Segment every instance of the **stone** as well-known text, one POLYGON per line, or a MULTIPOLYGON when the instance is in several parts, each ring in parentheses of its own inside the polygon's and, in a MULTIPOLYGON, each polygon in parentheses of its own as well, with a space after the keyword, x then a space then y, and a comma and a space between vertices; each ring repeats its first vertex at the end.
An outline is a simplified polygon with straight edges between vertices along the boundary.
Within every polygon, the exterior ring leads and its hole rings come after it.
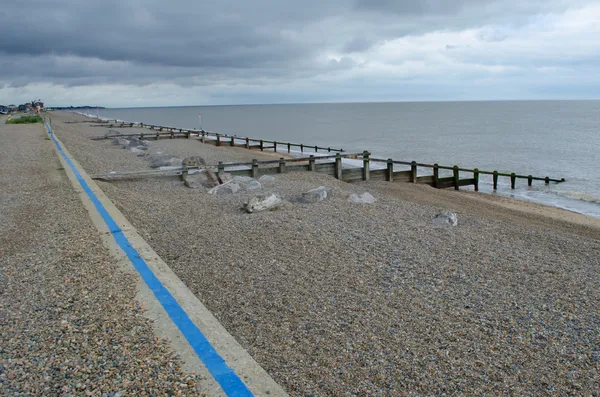
POLYGON ((366 192, 361 195, 353 194, 352 194, 348 197, 348 201, 350 202, 366 204, 373 204, 377 201, 376 200, 370 193, 366 192))
POLYGON ((324 186, 321 186, 303 193, 302 194, 301 201, 307 203, 314 203, 322 201, 328 198, 331 194, 331 189, 324 186))
POLYGON ((202 189, 206 186, 210 186, 211 184, 207 177, 206 173, 197 173, 193 174, 189 174, 184 177, 184 183, 186 187, 193 189, 202 189))
POLYGON ((458 224, 457 216, 454 212, 444 211, 439 213, 433 218, 433 223, 437 225, 450 226, 457 226, 458 224))
POLYGON ((274 183, 276 179, 274 176, 270 175, 262 175, 258 180, 259 182, 263 184, 274 183))
POLYGON ((145 148, 141 146, 137 147, 131 147, 129 150, 133 153, 140 157, 148 155, 147 154, 147 148, 145 148))
POLYGON ((178 158, 169 156, 167 155, 160 155, 156 154, 150 156, 151 162, 151 167, 154 168, 159 168, 165 166, 181 166, 182 164, 182 160, 178 158))
POLYGON ((262 187, 261 183, 255 180, 252 180, 252 181, 248 183, 246 187, 247 187, 248 190, 257 190, 262 188, 262 187))
POLYGON ((282 205, 282 200, 274 194, 268 195, 258 195, 251 198, 244 205, 244 210, 248 213, 261 212, 259 211, 272 210, 277 208, 282 205))
POLYGON ((209 194, 215 194, 219 196, 223 196, 230 195, 237 193, 241 188, 239 184, 231 182, 230 183, 222 184, 217 186, 213 188, 209 191, 209 194))
POLYGON ((202 157, 198 156, 193 156, 183 159, 182 164, 184 166, 193 167, 197 167, 206 166, 206 162, 202 157))
POLYGON ((121 146, 125 148, 129 146, 130 141, 124 138, 117 137, 112 140, 111 141, 112 144, 117 146, 121 146))
POLYGON ((147 146, 144 142, 146 141, 142 141, 137 138, 129 141, 128 147, 131 149, 132 148, 139 148, 142 150, 147 150, 147 146))

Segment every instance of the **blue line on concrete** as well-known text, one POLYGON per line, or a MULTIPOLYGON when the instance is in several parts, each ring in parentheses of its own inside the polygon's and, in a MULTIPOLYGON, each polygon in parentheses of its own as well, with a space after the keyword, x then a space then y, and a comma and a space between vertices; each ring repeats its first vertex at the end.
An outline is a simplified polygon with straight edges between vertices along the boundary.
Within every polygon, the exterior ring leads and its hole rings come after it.
POLYGON ((121 229, 108 212, 78 171, 71 159, 64 152, 60 144, 55 138, 50 126, 45 121, 46 129, 61 155, 70 167, 81 186, 105 222, 118 245, 126 254, 147 285, 168 314, 172 321, 177 326, 208 370, 224 391, 228 397, 239 397, 254 396, 242 381, 215 350, 205 336, 193 322, 176 300, 158 279, 138 252, 133 248, 121 229))

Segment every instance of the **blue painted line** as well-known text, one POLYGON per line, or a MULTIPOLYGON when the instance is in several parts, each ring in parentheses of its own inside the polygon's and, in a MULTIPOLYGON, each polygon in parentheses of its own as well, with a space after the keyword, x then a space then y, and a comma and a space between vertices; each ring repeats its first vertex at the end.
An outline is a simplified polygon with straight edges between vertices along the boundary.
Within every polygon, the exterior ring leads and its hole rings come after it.
POLYGON ((193 322, 176 300, 158 279, 138 252, 133 248, 121 229, 102 204, 78 171, 71 159, 64 152, 60 144, 55 138, 50 126, 45 122, 47 131, 58 150, 73 172, 81 186, 100 214, 120 248, 124 251, 142 278, 168 314, 172 321, 177 326, 211 374, 221 387, 228 397, 239 397, 254 396, 242 381, 215 350, 205 336, 193 322))

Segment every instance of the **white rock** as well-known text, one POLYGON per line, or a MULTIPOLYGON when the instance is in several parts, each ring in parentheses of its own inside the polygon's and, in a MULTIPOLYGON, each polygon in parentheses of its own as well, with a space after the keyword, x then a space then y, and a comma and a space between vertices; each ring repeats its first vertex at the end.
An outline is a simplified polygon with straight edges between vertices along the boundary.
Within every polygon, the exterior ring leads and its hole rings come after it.
POLYGON ((445 211, 438 213, 433 219, 433 223, 437 225, 453 226, 457 226, 458 222, 456 214, 452 212, 446 211, 445 211))
POLYGON ((262 211, 276 208, 282 204, 282 200, 274 194, 267 195, 259 195, 251 198, 244 206, 244 210, 249 213, 258 212, 262 211))
POLYGON ((239 184, 231 182, 230 183, 222 184, 215 187, 210 190, 209 189, 209 194, 215 194, 219 196, 229 195, 237 193, 241 188, 239 184))
POLYGON ((376 200, 370 193, 366 192, 361 195, 353 194, 352 194, 348 197, 348 201, 357 203, 368 204, 373 204, 377 201, 376 200))
POLYGON ((331 194, 331 189, 324 186, 320 186, 320 187, 310 190, 306 192, 302 193, 302 201, 309 203, 314 203, 322 201, 328 198, 331 194))

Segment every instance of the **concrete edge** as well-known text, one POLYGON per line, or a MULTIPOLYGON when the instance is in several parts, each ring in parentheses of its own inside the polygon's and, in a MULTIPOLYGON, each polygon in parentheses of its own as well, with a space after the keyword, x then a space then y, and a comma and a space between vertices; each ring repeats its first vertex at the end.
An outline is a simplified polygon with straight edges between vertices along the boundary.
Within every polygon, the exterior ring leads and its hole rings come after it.
MULTIPOLYGON (((287 396, 287 394, 218 321, 202 303, 187 287, 139 234, 124 216, 70 154, 67 149, 57 136, 53 134, 65 153, 71 160, 81 175, 110 215, 121 228, 124 234, 162 284, 166 287, 195 324, 205 336, 212 346, 243 381, 253 394, 258 395, 287 396)), ((208 371, 202 362, 154 295, 140 277, 137 300, 147 309, 147 317, 154 321, 155 332, 169 341, 174 351, 180 355, 184 362, 184 368, 199 375, 198 382, 201 386, 201 391, 212 396, 226 396, 224 392, 208 371)), ((74 173, 53 144, 55 150, 74 188, 91 217, 92 221, 99 231, 103 241, 124 269, 139 275, 131 262, 117 244, 105 223, 93 204, 81 187, 74 173)))

